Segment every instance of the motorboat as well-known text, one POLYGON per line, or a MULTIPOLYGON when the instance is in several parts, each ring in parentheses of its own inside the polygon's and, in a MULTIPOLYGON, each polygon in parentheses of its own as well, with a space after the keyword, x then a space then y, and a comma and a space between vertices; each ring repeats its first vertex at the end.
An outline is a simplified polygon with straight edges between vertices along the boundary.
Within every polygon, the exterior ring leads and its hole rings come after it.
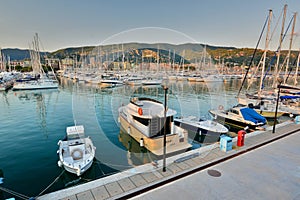
POLYGON ((104 79, 100 80, 100 85, 104 87, 114 87, 123 85, 123 81, 117 79, 113 79, 114 78, 110 79, 104 79))
POLYGON ((239 130, 244 129, 248 129, 251 131, 257 130, 261 130, 265 129, 265 124, 266 126, 267 122, 266 118, 261 115, 254 110, 254 109, 244 106, 244 107, 239 106, 235 106, 225 111, 223 107, 218 109, 213 110, 209 110, 209 113, 220 123, 224 123, 230 127, 230 129, 239 130))
POLYGON ((151 85, 161 85, 162 81, 163 80, 155 79, 145 79, 147 80, 142 80, 142 85, 146 86, 151 85))
POLYGON ((64 167, 65 170, 78 176, 82 175, 85 172, 91 167, 95 154, 96 147, 94 146, 92 141, 89 137, 85 137, 84 130, 84 126, 80 125, 72 126, 66 128, 66 132, 67 134, 65 139, 58 142, 59 148, 57 152, 59 156, 58 167, 64 167))
POLYGON ((143 146, 154 154, 159 156, 163 154, 163 144, 164 134, 166 137, 166 154, 172 154, 180 151, 181 152, 186 151, 193 146, 188 142, 188 132, 184 129, 175 125, 174 122, 174 117, 177 113, 175 110, 168 108, 166 112, 163 104, 156 100, 150 98, 132 97, 128 105, 123 106, 119 108, 119 121, 124 131, 137 141, 143 146), (164 119, 166 114, 166 120, 164 119))
POLYGON ((228 133, 229 130, 223 125, 215 121, 211 120, 198 119, 197 117, 193 116, 189 116, 187 117, 175 118, 174 121, 175 125, 180 126, 180 127, 185 129, 199 134, 199 135, 216 136, 220 136, 220 135, 228 133))

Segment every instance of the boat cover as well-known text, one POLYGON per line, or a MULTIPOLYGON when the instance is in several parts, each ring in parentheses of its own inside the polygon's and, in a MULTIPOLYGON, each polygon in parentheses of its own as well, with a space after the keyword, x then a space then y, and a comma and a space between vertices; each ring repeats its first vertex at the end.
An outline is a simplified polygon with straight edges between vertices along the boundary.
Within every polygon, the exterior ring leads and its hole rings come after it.
POLYGON ((287 95, 283 96, 280 96, 280 98, 281 100, 286 99, 295 99, 300 98, 300 96, 296 96, 292 95, 291 96, 287 95))
POLYGON ((259 114, 254 110, 250 108, 244 108, 240 109, 240 110, 245 120, 248 120, 253 122, 257 124, 258 123, 266 123, 266 118, 259 114))

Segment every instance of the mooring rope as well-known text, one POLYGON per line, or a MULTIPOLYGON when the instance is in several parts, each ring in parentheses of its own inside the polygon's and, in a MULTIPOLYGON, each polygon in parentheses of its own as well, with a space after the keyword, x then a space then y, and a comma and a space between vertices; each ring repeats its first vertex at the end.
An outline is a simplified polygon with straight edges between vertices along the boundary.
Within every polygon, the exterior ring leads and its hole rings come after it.
POLYGON ((64 169, 60 174, 60 175, 55 178, 53 182, 49 185, 41 192, 34 198, 36 198, 40 196, 48 189, 62 176, 65 171, 64 169))
POLYGON ((8 193, 13 195, 19 198, 27 200, 31 198, 27 196, 14 191, 0 186, 0 190, 1 190, 8 193))

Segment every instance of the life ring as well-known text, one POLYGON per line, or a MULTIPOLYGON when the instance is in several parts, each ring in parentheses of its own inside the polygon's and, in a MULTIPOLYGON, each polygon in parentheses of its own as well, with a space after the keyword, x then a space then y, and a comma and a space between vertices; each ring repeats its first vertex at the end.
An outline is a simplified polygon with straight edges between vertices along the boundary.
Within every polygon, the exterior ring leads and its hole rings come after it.
POLYGON ((224 109, 223 105, 219 105, 218 109, 220 110, 224 110, 224 109))
POLYGON ((78 149, 74 149, 71 154, 71 155, 73 159, 74 160, 78 160, 83 158, 83 151, 82 150, 77 148, 78 149))
POLYGON ((138 113, 139 115, 143 115, 143 111, 142 108, 138 108, 138 113))

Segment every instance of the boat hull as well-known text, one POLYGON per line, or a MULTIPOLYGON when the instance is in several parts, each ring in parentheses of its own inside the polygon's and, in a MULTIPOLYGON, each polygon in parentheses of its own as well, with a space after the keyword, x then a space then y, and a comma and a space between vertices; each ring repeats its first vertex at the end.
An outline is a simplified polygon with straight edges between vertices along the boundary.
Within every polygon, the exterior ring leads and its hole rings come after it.
MULTIPOLYGON (((163 154, 163 136, 155 137, 151 138, 147 137, 137 128, 133 125, 128 122, 121 114, 120 116, 120 123, 123 129, 133 138, 138 142, 140 142, 142 138, 144 147, 146 148, 154 154, 158 156, 164 155, 163 154)), ((166 137, 166 154, 174 154, 172 153, 187 151, 192 145, 188 143, 188 134, 186 131, 181 138, 178 134, 167 134, 166 137)))
POLYGON ((75 140, 70 143, 70 141, 59 141, 58 146, 59 144, 58 156, 59 154, 59 159, 58 164, 60 167, 64 167, 65 170, 78 176, 82 175, 85 172, 92 166, 93 160, 95 156, 95 148, 90 138, 86 137, 88 138, 85 138, 83 144, 82 141, 84 139, 75 140))
POLYGON ((249 123, 245 121, 241 121, 230 118, 225 115, 220 115, 212 111, 209 111, 213 116, 216 120, 217 122, 222 123, 227 125, 231 131, 236 131, 246 129, 250 129, 248 130, 253 131, 263 129, 262 126, 263 125, 257 125, 249 123), (246 128, 247 127, 249 128, 246 128))
POLYGON ((41 82, 42 83, 38 82, 21 82, 19 83, 15 83, 12 89, 15 90, 30 90, 47 89, 57 89, 58 87, 58 83, 53 83, 55 82, 51 83, 52 82, 47 83, 41 82))

